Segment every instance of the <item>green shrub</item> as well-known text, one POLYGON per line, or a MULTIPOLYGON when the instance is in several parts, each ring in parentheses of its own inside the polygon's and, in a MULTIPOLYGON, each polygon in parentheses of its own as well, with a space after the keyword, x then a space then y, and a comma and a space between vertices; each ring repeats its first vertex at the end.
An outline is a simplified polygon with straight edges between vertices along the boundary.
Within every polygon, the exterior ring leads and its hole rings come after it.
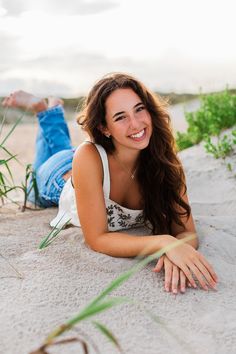
POLYGON ((204 96, 200 96, 201 105, 199 109, 195 112, 186 112, 185 116, 188 123, 188 128, 186 133, 177 132, 176 141, 179 150, 182 150, 192 146, 202 141, 206 135, 215 135, 219 136, 220 132, 224 129, 232 127, 236 122, 236 95, 231 93, 226 89, 225 91, 220 93, 216 93, 204 96))
POLYGON ((211 138, 209 135, 206 135, 204 139, 205 143, 204 147, 208 153, 213 155, 216 159, 221 158, 225 159, 225 157, 229 155, 233 150, 233 145, 236 144, 236 130, 232 130, 232 136, 226 135, 226 134, 222 137, 218 137, 217 141, 214 145, 211 138))

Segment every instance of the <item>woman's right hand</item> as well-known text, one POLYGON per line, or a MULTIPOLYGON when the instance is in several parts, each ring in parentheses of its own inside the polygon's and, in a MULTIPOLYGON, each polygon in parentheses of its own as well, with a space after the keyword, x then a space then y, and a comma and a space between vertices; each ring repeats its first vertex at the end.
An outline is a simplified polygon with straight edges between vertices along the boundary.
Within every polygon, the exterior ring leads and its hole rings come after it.
MULTIPOLYGON (((195 288, 197 288, 197 284, 193 278, 193 274, 195 276, 201 286, 204 290, 208 290, 208 286, 215 289, 218 279, 216 274, 213 268, 201 253, 196 250, 190 245, 186 243, 183 243, 179 245, 166 252, 166 255, 172 263, 173 263, 181 269, 189 281, 191 285, 195 288)), ((176 238, 170 237, 173 238, 166 243, 169 244, 172 242, 176 242, 176 238)))

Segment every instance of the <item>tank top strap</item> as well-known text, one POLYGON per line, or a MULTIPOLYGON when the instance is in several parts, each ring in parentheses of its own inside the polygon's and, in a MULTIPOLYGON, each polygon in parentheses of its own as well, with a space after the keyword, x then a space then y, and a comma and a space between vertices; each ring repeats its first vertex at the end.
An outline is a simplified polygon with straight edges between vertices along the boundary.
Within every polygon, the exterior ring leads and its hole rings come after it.
POLYGON ((100 157, 102 161, 103 167, 103 189, 105 198, 109 199, 110 193, 110 177, 109 168, 108 159, 106 151, 101 145, 93 143, 96 147, 99 153, 100 157))

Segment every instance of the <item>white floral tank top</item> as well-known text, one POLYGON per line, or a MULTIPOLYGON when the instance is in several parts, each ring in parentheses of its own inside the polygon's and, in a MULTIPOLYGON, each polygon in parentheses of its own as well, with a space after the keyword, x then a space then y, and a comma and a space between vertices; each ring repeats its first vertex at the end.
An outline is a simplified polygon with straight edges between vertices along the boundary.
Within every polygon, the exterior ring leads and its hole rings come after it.
MULTIPOLYGON (((120 205, 109 198, 110 194, 110 177, 108 161, 107 154, 104 148, 100 145, 94 144, 99 152, 100 156, 103 166, 103 188, 106 208, 107 216, 108 227, 109 231, 115 231, 137 227, 143 226, 144 222, 142 210, 135 210, 126 208, 120 205)), ((71 182, 71 177, 66 182, 64 186, 60 197, 59 204, 59 210, 57 216, 51 221, 50 225, 60 227, 68 221, 70 220, 69 223, 75 226, 80 227, 80 223, 77 212, 75 197, 75 192, 71 182)))

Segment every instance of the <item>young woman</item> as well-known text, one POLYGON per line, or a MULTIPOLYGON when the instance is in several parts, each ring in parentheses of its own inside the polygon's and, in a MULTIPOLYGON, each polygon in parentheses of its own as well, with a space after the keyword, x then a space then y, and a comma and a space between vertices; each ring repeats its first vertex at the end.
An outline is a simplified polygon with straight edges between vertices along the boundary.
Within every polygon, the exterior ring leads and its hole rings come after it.
MULTIPOLYGON (((183 168, 176 154, 174 140, 170 126, 170 119, 163 102, 134 77, 121 73, 106 75, 94 85, 87 98, 83 112, 78 121, 91 138, 79 146, 76 150, 72 147, 60 100, 52 98, 47 101, 21 91, 13 93, 3 101, 3 106, 22 107, 33 111, 38 114, 39 130, 36 143, 36 159, 34 164, 39 192, 38 204, 47 207, 59 204, 59 212, 56 218, 51 222, 52 226, 63 224, 67 221, 76 226, 81 226, 86 243, 94 250, 115 257, 132 257, 151 254, 191 234, 195 238, 170 250, 161 257, 153 270, 158 272, 163 268, 165 273, 165 290, 175 293, 186 291, 186 285, 197 288, 196 278, 203 289, 216 288, 217 276, 212 267, 198 250, 198 239, 188 200, 183 168), (124 229, 146 225, 151 231, 151 235, 135 236, 123 231, 124 229)), ((31 192, 29 200, 34 201, 34 196, 31 192)))

